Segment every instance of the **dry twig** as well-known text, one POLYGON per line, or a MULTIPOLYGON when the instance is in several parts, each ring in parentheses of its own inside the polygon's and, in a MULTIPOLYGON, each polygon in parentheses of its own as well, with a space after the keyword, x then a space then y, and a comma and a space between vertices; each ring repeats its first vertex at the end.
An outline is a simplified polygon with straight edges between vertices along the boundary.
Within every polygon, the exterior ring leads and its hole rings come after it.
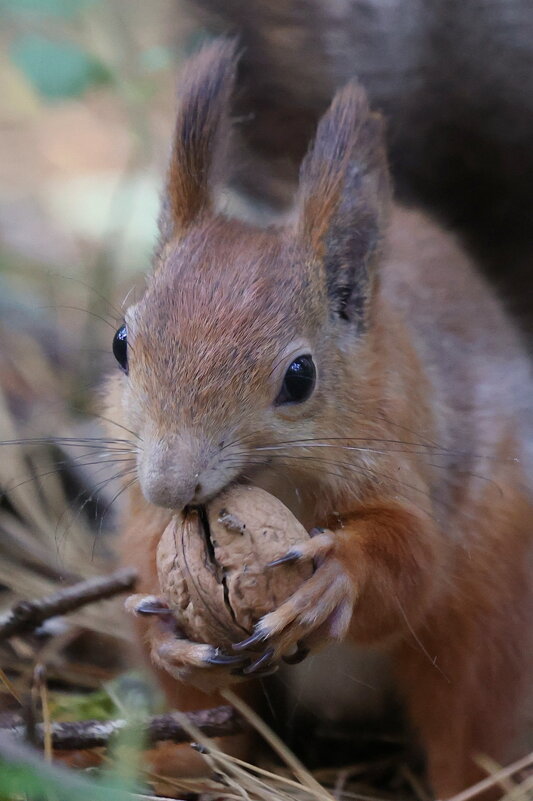
POLYGON ((68 613, 88 604, 109 598, 113 596, 133 589, 136 579, 136 573, 130 569, 121 569, 107 576, 92 578, 64 588, 45 598, 17 603, 12 609, 0 617, 0 641, 32 630, 36 628, 49 618, 68 613))
MULTIPOLYGON (((145 736, 149 744, 161 741, 170 741, 175 743, 190 742, 190 734, 173 713, 167 713, 136 722, 119 719, 107 721, 93 720, 70 722, 55 722, 50 724, 49 731, 53 748, 57 750, 82 750, 106 746, 119 733, 126 730, 145 736)), ((187 713, 187 719, 207 737, 219 737, 237 734, 242 730, 242 720, 231 706, 220 706, 215 708, 187 713)), ((27 728, 22 725, 17 725, 10 728, 0 729, 0 733, 8 733, 18 740, 24 740, 27 728)), ((34 743, 37 747, 44 747, 46 732, 43 724, 35 724, 34 743)))

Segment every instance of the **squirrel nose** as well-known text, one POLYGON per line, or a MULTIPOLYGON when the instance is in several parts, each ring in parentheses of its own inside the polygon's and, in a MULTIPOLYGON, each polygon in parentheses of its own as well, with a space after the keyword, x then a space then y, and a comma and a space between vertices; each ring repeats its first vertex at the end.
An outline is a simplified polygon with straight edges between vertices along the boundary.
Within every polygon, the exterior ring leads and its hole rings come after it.
POLYGON ((196 459, 190 448, 185 448, 181 442, 179 448, 176 443, 167 444, 155 441, 146 447, 139 465, 139 480, 143 494, 148 501, 154 505, 177 510, 181 510, 201 497, 203 490, 200 474, 200 466, 195 465, 196 459))
POLYGON ((188 505, 192 504, 201 493, 202 489, 201 484, 195 479, 187 482, 172 480, 172 476, 166 476, 162 477, 149 474, 145 478, 140 481, 143 493, 147 500, 154 505, 175 510, 181 510, 188 505))

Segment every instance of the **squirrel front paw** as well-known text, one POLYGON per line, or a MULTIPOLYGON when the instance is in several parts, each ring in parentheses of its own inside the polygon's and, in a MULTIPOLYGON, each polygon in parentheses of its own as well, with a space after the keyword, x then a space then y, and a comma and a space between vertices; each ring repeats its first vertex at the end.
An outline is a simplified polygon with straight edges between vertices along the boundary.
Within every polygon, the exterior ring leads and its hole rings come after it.
POLYGON ((244 676, 240 671, 251 661, 247 654, 227 654, 210 644, 194 642, 188 639, 180 629, 167 603, 157 596, 137 594, 129 597, 125 604, 127 610, 135 615, 148 619, 147 641, 150 649, 151 658, 155 665, 164 670, 181 682, 193 685, 204 692, 210 692, 227 687, 244 676))
POLYGON ((301 661, 311 650, 315 650, 329 642, 343 640, 351 622, 356 594, 353 577, 344 570, 342 559, 338 550, 341 538, 333 532, 322 529, 314 529, 310 540, 294 548, 284 556, 271 563, 269 569, 284 569, 282 565, 301 560, 314 560, 315 572, 295 593, 276 610, 266 615, 259 621, 250 637, 232 647, 235 652, 254 660, 244 669, 236 668, 246 675, 254 674, 256 664, 260 668, 277 663, 281 659, 289 663, 301 661))
POLYGON ((153 662, 177 679, 208 691, 226 687, 240 679, 262 677, 275 672, 281 661, 291 664, 302 661, 312 650, 316 650, 330 642, 343 640, 350 626, 356 595, 354 576, 345 572, 341 550, 343 538, 341 534, 322 529, 314 529, 309 540, 293 547, 289 552, 268 565, 268 570, 283 570, 285 564, 306 560, 313 561, 315 569, 311 577, 277 609, 267 614, 257 623, 251 636, 232 646, 231 652, 203 643, 192 642, 180 630, 166 603, 156 596, 132 596, 126 603, 128 610, 144 617, 152 617, 148 635, 153 662))

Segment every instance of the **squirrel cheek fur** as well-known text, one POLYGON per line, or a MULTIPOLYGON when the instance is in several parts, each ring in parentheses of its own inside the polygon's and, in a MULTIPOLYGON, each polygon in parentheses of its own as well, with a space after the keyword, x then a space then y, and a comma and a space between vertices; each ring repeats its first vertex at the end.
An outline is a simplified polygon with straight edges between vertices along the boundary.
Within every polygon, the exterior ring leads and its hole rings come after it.
MULTIPOLYGON (((109 416, 138 435, 138 480, 129 488, 122 527, 123 559, 140 570, 140 592, 158 595, 155 547, 174 510, 211 498, 241 476, 281 497, 307 527, 324 527, 299 553, 300 559, 315 559, 316 571, 291 598, 259 622, 253 647, 272 648, 276 659, 303 643, 312 650, 344 639, 388 649, 408 713, 426 751, 430 781, 439 797, 453 794, 482 775, 473 758, 481 752, 505 763, 524 731, 531 590, 527 572, 531 551, 531 493, 522 452, 522 407, 530 391, 529 366, 511 325, 455 241, 422 215, 400 209, 391 201, 381 119, 369 111, 363 90, 352 82, 337 94, 302 165, 294 213, 284 226, 261 230, 215 213, 212 196, 220 175, 235 61, 232 43, 218 42, 198 53, 183 79, 154 271, 142 300, 127 312, 129 374, 112 378, 108 387, 109 416), (312 355, 317 367, 317 388, 305 403, 284 406, 274 403, 289 362, 304 352, 312 355)), ((139 624, 148 653, 159 668, 171 702, 185 709, 215 702, 172 678, 181 666, 208 672, 205 648, 176 638, 153 622, 139 624)))

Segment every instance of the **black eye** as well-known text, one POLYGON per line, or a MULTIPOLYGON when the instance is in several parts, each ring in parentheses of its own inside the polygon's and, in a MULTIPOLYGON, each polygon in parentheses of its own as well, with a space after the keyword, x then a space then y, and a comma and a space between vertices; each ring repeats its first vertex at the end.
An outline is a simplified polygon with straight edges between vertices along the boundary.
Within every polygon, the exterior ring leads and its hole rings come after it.
POLYGON ((117 331, 114 336, 112 346, 113 353, 122 370, 126 373, 128 372, 127 336, 127 329, 124 323, 117 331))
POLYGON ((308 399, 312 395, 316 380, 316 369, 311 355, 303 355, 294 360, 290 365, 285 375, 281 390, 276 400, 276 405, 292 403, 300 403, 308 399))

